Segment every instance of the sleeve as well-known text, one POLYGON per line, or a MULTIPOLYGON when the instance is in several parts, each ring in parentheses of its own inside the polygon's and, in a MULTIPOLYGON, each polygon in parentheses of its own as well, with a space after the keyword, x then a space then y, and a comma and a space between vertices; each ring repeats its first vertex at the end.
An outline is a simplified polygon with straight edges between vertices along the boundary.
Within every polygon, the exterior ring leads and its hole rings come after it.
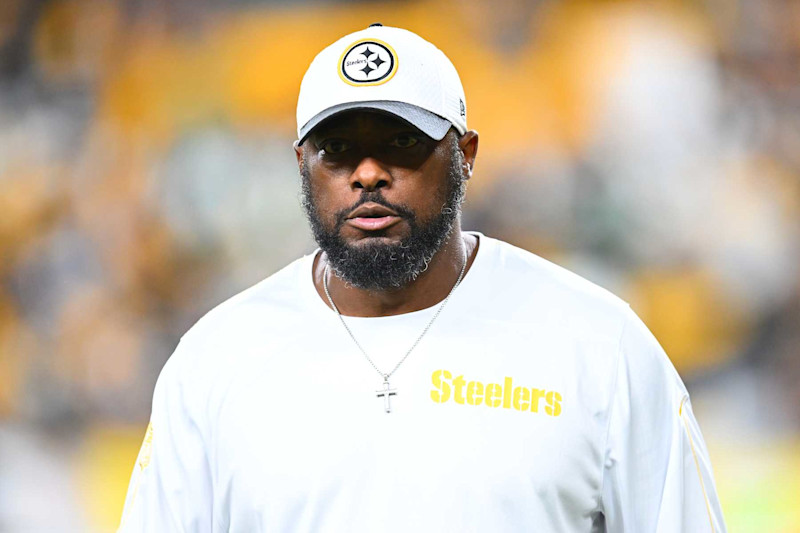
POLYGON ((654 337, 631 311, 621 339, 616 382, 611 403, 605 457, 603 489, 603 508, 607 532, 661 532, 665 533, 702 532, 718 533, 726 530, 706 446, 691 408, 688 393, 674 368, 654 337))
POLYGON ((171 532, 210 532, 212 528, 212 495, 210 470, 198 417, 192 414, 186 386, 180 380, 191 381, 181 374, 179 363, 180 346, 174 355, 168 360, 159 377, 155 388, 151 417, 139 455, 133 469, 118 533, 171 532))

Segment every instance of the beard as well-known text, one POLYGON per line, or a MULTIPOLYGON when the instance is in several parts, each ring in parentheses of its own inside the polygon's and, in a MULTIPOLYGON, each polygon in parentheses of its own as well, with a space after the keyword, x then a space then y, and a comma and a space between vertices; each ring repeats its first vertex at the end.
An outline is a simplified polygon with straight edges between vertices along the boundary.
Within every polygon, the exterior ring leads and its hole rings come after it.
POLYGON ((301 167, 302 187, 302 205, 318 246, 326 253, 330 267, 340 279, 357 288, 369 290, 388 290, 400 288, 417 279, 426 269, 437 252, 448 240, 460 213, 466 190, 466 181, 462 174, 463 154, 452 136, 451 160, 447 173, 442 209, 430 221, 420 222, 414 211, 405 205, 388 202, 379 190, 370 192, 364 191, 356 203, 336 213, 334 217, 335 223, 333 228, 326 227, 321 219, 315 200, 311 177, 306 164, 301 167), (341 236, 341 230, 350 212, 366 202, 373 202, 393 210, 408 223, 411 232, 398 243, 372 242, 356 245, 348 244, 341 236))

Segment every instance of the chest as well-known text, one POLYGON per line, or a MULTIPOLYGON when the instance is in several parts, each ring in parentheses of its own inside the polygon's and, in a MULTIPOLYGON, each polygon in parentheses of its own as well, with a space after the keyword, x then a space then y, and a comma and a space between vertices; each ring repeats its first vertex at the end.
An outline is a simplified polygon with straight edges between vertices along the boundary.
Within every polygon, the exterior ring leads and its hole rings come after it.
MULTIPOLYGON (((215 499, 225 522, 242 530, 320 530, 320 522, 350 530, 404 530, 477 531, 482 523, 494 531, 504 530, 497 524, 523 524, 573 527, 563 520, 590 522, 599 502, 609 373, 602 359, 611 346, 588 345, 562 334, 539 335, 516 327, 494 325, 491 336, 477 328, 460 329, 456 336, 445 327, 425 339, 391 377, 389 396, 382 378, 346 336, 300 338, 281 354, 265 354, 235 373, 224 394, 224 403, 214 424, 215 499)), ((403 338, 381 348, 380 337, 362 333, 363 344, 378 368, 387 373, 404 355, 410 342, 403 338)))

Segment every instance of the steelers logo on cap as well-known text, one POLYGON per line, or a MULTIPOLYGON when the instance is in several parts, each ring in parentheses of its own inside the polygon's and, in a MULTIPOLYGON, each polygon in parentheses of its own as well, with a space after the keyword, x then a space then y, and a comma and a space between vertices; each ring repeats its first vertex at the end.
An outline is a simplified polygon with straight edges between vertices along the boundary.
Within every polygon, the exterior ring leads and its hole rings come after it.
POLYGON ((377 85, 385 83, 391 79, 397 71, 398 63, 396 55, 392 47, 381 41, 374 39, 364 39, 349 46, 340 58, 339 73, 341 80, 353 86, 377 85))

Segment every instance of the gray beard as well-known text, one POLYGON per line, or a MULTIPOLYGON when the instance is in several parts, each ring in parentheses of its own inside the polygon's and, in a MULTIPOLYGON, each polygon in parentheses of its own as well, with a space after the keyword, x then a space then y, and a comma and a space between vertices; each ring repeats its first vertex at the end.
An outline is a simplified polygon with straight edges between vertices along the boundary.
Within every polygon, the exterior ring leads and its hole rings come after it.
POLYGON ((441 211, 429 222, 419 223, 414 212, 404 205, 390 203, 384 199, 380 191, 364 192, 355 204, 336 213, 334 229, 330 230, 323 224, 316 206, 311 178, 306 165, 301 168, 302 186, 302 205, 315 239, 321 250, 325 252, 331 268, 340 279, 357 288, 369 290, 388 290, 400 288, 417 279, 426 269, 437 252, 449 239, 460 214, 466 190, 466 183, 461 172, 463 155, 456 143, 448 170, 445 198, 441 211), (349 213, 366 202, 374 202, 393 210, 406 220, 410 227, 410 234, 398 244, 372 243, 355 246, 346 243, 339 235, 349 213))

